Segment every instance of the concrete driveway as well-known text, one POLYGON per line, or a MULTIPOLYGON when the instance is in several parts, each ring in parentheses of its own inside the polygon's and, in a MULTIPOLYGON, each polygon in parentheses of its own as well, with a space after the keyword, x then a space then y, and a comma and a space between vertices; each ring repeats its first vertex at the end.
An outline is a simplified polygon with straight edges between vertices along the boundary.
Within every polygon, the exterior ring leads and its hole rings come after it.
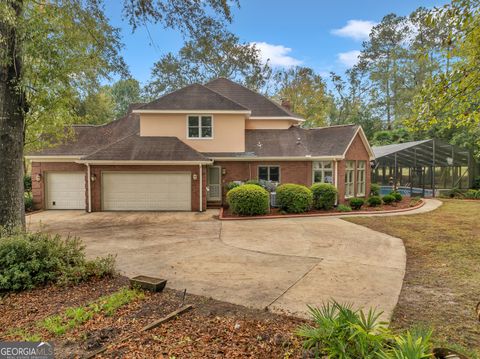
POLYGON ((385 319, 389 318, 396 304, 404 276, 406 259, 404 247, 401 240, 333 217, 264 220, 218 221, 214 217, 218 212, 210 210, 204 213, 102 212, 88 214, 80 211, 46 211, 28 216, 27 222, 31 230, 42 229, 53 233, 77 235, 86 243, 88 257, 116 254, 118 268, 128 276, 143 274, 167 278, 169 287, 242 305, 305 316, 307 304, 318 305, 331 298, 341 302, 350 302, 359 307, 377 307, 385 312, 385 319))

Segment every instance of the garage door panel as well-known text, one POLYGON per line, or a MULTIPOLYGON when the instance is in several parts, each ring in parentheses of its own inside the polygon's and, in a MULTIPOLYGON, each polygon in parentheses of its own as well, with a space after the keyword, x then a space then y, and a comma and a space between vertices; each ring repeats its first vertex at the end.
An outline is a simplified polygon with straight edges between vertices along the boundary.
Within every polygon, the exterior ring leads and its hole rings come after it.
POLYGON ((144 173, 140 172, 130 173, 119 173, 107 172, 102 174, 102 188, 103 210, 126 210, 139 211, 144 210, 148 211, 163 210, 174 210, 191 211, 191 177, 190 173, 168 173, 164 172, 154 173, 144 173))
POLYGON ((85 209, 85 174, 82 172, 52 172, 46 174, 46 203, 45 207, 48 209, 85 209))

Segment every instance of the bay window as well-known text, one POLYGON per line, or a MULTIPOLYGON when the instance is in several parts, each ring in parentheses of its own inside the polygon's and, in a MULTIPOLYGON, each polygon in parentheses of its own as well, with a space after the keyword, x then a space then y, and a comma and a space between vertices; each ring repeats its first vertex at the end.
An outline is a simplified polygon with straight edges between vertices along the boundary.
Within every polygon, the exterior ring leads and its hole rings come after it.
POLYGON ((317 162, 313 162, 313 183, 333 183, 333 163, 330 161, 321 161, 317 162))
POLYGON ((345 196, 346 198, 355 196, 354 195, 354 186, 355 166, 355 161, 346 161, 345 176, 345 196))
POLYGON ((365 196, 366 180, 366 161, 358 161, 357 164, 357 196, 365 196))

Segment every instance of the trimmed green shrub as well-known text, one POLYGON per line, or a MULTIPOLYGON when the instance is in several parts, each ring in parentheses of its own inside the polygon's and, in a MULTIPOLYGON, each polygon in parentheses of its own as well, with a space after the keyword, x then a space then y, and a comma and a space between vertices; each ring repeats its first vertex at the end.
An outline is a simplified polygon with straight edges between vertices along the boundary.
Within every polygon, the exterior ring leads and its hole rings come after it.
POLYGON ((374 207, 379 206, 382 204, 382 199, 378 196, 370 196, 367 200, 367 202, 370 207, 374 207))
POLYGON ((227 192, 234 188, 239 187, 241 184, 237 182, 235 182, 231 181, 233 182, 228 182, 225 186, 225 190, 226 188, 227 192))
POLYGON ((53 236, 45 233, 31 233, 18 231, 10 234, 0 233, 0 291, 15 291, 32 288, 36 286, 49 283, 64 284, 75 284, 94 276, 101 277, 114 274, 114 260, 112 256, 88 262, 85 257, 84 247, 78 238, 69 238, 63 239, 57 235, 53 236))
POLYGON ((340 212, 351 212, 352 210, 352 208, 350 206, 342 204, 340 204, 339 206, 338 204, 337 210, 340 212))
POLYGON ((269 193, 259 185, 249 184, 245 184, 230 190, 227 194, 227 201, 232 212, 239 215, 257 215, 266 214, 269 210, 269 193))
POLYGON ((278 187, 276 193, 276 203, 280 208, 288 213, 302 213, 310 209, 313 199, 312 191, 308 188, 302 185, 294 184, 283 184, 278 187))
POLYGON ((311 185, 311 189, 313 197, 313 208, 318 209, 323 209, 328 210, 334 207, 338 191, 334 185, 326 183, 319 183, 311 185))
POLYGON ((395 191, 393 191, 388 194, 392 195, 395 199, 395 202, 401 202, 403 198, 403 197, 400 192, 395 191))
POLYGON ((477 190, 476 197, 476 199, 480 199, 480 190, 477 190))
POLYGON ((466 191, 464 195, 466 199, 474 199, 478 198, 479 194, 480 191, 474 190, 475 189, 470 189, 466 191))
POLYGON ((30 212, 33 211, 33 197, 31 193, 32 192, 25 192, 24 195, 24 202, 25 210, 26 212, 30 212))
POLYGON ((371 185, 370 191, 370 195, 376 196, 380 195, 380 185, 373 183, 371 185))
POLYGON ((24 175, 24 191, 27 192, 31 192, 32 188, 32 180, 30 175, 24 175))
POLYGON ((395 203, 395 197, 393 195, 389 194, 388 194, 382 197, 383 204, 384 203, 388 205, 393 203, 394 201, 395 203))
POLYGON ((362 198, 351 198, 349 201, 349 203, 350 207, 354 210, 360 210, 363 205, 365 204, 365 200, 362 198))

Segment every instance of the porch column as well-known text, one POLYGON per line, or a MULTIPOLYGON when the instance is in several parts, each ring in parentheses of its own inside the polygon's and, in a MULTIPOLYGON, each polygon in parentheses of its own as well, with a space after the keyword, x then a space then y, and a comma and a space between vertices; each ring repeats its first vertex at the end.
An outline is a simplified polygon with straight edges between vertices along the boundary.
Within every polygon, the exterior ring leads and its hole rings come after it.
POLYGON ((199 164, 199 211, 202 212, 203 210, 203 169, 201 164, 199 164))

